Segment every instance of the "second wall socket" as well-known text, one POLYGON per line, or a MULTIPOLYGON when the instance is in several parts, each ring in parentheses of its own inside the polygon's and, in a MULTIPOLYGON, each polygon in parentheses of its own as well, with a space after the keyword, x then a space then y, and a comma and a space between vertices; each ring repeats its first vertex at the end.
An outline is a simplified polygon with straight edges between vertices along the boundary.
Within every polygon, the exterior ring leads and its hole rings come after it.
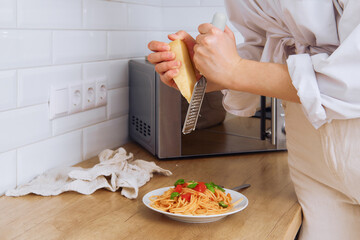
POLYGON ((85 82, 83 85, 83 110, 87 110, 90 109, 95 108, 96 96, 96 82, 90 81, 89 82, 85 82))

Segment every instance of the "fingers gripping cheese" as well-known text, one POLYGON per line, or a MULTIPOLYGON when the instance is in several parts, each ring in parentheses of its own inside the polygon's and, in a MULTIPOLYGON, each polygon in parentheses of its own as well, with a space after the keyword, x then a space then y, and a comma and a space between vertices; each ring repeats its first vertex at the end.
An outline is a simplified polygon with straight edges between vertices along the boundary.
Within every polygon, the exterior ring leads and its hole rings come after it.
POLYGON ((172 52, 174 52, 176 57, 176 60, 181 62, 181 66, 179 70, 179 74, 175 77, 174 76, 174 80, 182 95, 186 98, 188 102, 190 102, 195 83, 196 83, 196 77, 195 73, 187 48, 185 44, 182 40, 177 39, 169 44, 172 52))

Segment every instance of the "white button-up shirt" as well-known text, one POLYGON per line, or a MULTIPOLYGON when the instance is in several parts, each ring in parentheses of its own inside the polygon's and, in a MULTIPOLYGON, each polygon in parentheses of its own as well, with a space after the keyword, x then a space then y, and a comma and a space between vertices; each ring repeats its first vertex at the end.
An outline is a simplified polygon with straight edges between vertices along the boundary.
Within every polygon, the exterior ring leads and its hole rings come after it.
MULTIPOLYGON (((298 93, 304 112, 311 123, 316 128, 333 119, 348 119, 360 117, 360 0, 241 0, 225 0, 229 19, 244 37, 244 43, 238 45, 238 51, 241 57, 264 62, 287 63, 292 82, 298 93)), ((258 105, 259 97, 252 94, 230 90, 223 90, 224 95, 223 104, 227 111, 240 116, 251 116, 258 105)))

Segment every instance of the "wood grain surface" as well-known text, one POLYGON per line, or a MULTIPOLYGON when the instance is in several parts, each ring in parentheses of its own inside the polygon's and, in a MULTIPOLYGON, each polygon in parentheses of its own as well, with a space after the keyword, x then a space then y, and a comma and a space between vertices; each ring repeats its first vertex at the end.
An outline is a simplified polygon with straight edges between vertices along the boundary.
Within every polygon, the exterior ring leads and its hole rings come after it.
MULTIPOLYGON (((279 152, 248 154, 160 161, 134 143, 130 143, 123 146, 127 151, 133 153, 136 159, 141 159, 154 162, 160 166, 173 172, 172 176, 168 177, 156 174, 146 185, 140 188, 138 199, 133 200, 127 199, 118 192, 113 193, 106 190, 99 190, 91 195, 83 195, 73 192, 69 192, 53 197, 44 197, 33 195, 15 198, 11 197, 0 197, 0 239, 38 240, 65 239, 106 239, 148 240, 211 239, 218 240, 247 239, 261 240, 270 239, 294 239, 301 224, 301 209, 297 201, 289 175, 286 152, 279 152), (231 188, 244 183, 250 183, 251 187, 240 192, 249 198, 249 205, 245 210, 216 222, 203 224, 194 224, 177 222, 147 208, 142 202, 143 195, 155 189, 172 185, 179 177, 187 180, 212 181, 227 188, 231 188)), ((90 167, 98 162, 97 157, 78 165, 84 167, 90 167)))

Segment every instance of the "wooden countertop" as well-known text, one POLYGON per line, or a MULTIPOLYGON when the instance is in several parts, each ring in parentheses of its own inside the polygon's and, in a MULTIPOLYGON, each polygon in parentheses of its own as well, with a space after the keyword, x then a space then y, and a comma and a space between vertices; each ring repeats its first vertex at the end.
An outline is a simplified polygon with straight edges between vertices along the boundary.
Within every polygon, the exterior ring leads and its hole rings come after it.
MULTIPOLYGON (((130 143, 123 146, 127 151, 133 153, 136 159, 142 159, 155 162, 160 166, 173 172, 173 176, 156 175, 144 186, 140 188, 139 195, 136 200, 128 200, 118 192, 113 193, 106 190, 99 190, 93 194, 87 196, 73 192, 69 192, 53 197, 43 197, 32 195, 16 198, 0 196, 0 239, 47 239, 102 239, 153 240, 168 239, 212 239, 216 240, 245 239, 263 240, 268 239, 294 239, 302 220, 301 209, 297 201, 289 175, 286 152, 259 153, 205 158, 159 161, 134 143, 130 143), (212 181, 229 188, 245 183, 250 183, 251 187, 241 192, 249 199, 249 205, 245 210, 216 222, 203 224, 193 224, 174 221, 161 214, 148 209, 142 202, 143 195, 150 191, 158 188, 172 185, 179 178, 203 181, 212 181)), ((89 167, 98 162, 97 157, 78 165, 84 167, 89 167)))

